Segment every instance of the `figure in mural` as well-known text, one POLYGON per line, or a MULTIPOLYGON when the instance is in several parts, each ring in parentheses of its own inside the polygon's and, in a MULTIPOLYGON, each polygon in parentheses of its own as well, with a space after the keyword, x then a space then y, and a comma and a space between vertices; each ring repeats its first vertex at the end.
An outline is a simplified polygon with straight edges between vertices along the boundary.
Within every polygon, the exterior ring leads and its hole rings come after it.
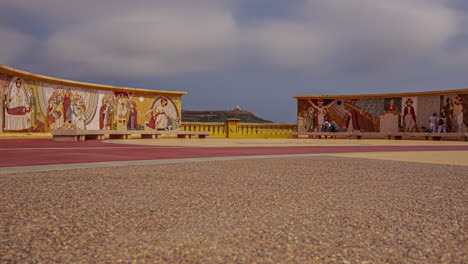
POLYGON ((47 112, 47 119, 49 123, 50 128, 53 129, 58 129, 62 127, 64 123, 63 112, 63 99, 59 90, 57 89, 51 94, 53 95, 49 98, 47 112))
POLYGON ((5 130, 15 130, 17 131, 24 130, 31 128, 31 106, 30 99, 31 95, 20 79, 21 78, 13 78, 8 89, 5 104, 4 102, 5 114, 5 130))
POLYGON ((77 105, 72 101, 74 100, 73 95, 71 92, 71 89, 65 89, 63 99, 63 111, 64 125, 69 126, 72 124, 72 119, 75 111, 74 107, 77 105))
POLYGON ((397 104, 395 103, 395 99, 391 98, 389 102, 385 109, 385 111, 389 112, 393 112, 395 114, 400 114, 400 112, 399 112, 397 104))
POLYGON ((463 100, 461 96, 457 96, 454 101, 453 108, 453 121, 456 121, 451 123, 453 123, 457 126, 453 127, 453 132, 464 132, 464 124, 463 119, 464 121, 463 110, 463 103, 462 105, 463 100))
POLYGON ((335 102, 336 101, 333 101, 327 105, 325 107, 323 99, 319 99, 317 103, 317 105, 313 103, 313 101, 309 99, 308 101, 316 111, 317 121, 317 127, 313 130, 318 131, 320 131, 325 121, 327 112, 327 109, 331 107, 335 102))
POLYGON ((153 102, 152 106, 150 110, 145 113, 149 116, 149 120, 146 124, 146 126, 152 129, 161 130, 172 130, 180 128, 180 120, 178 116, 177 111, 173 103, 168 98, 164 97, 157 97, 153 102))
POLYGON ((80 95, 76 94, 75 96, 75 100, 73 102, 73 113, 72 122, 77 129, 81 129, 84 130, 86 129, 86 125, 85 123, 86 119, 85 114, 86 109, 85 107, 85 103, 83 99, 80 95))
POLYGON ((120 130, 126 130, 127 128, 127 119, 128 115, 129 101, 126 93, 120 93, 117 97, 117 129, 120 130))
POLYGON ((416 130, 416 114, 415 110, 413 106, 413 100, 410 98, 408 98, 405 103, 405 105, 403 113, 403 127, 405 132, 412 132, 416 130))
POLYGON ((138 114, 137 107, 136 103, 132 101, 130 104, 129 115, 127 125, 128 130, 137 130, 138 128, 138 114))
POLYGON ((346 121, 345 121, 347 129, 347 132, 351 132, 355 131, 359 132, 361 130, 358 117, 358 112, 350 106, 346 104, 345 108, 346 112, 345 117, 346 121))
POLYGON ((306 132, 312 132, 314 128, 316 119, 314 107, 310 107, 306 113, 305 111, 305 120, 304 127, 306 132))
POLYGON ((452 132, 453 119, 453 114, 454 108, 453 103, 451 98, 447 98, 446 100, 446 104, 442 106, 442 112, 443 112, 447 122, 446 121, 447 130, 450 132, 452 132))
POLYGON ((100 108, 99 113, 99 125, 100 129, 104 129, 111 130, 113 129, 114 107, 114 103, 112 99, 112 95, 107 94, 103 96, 102 105, 100 108))
POLYGON ((298 113, 297 122, 298 132, 303 132, 305 131, 304 118, 303 113, 299 111, 298 113))
POLYGON ((156 102, 153 107, 153 109, 146 112, 151 114, 151 118, 148 125, 151 128, 158 130, 166 130, 168 127, 168 117, 166 113, 166 109, 165 109, 168 104, 168 100, 166 98, 162 98, 156 102))

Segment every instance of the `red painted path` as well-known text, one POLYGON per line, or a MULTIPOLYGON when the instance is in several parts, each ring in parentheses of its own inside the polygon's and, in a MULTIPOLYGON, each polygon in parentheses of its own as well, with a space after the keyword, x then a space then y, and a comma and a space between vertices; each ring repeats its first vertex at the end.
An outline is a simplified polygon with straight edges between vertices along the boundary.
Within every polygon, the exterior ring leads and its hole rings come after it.
POLYGON ((373 152, 429 151, 468 150, 468 145, 454 146, 443 145, 435 146, 298 146, 266 147, 177 147, 133 145, 105 143, 98 141, 70 142, 55 142, 48 139, 15 139, 11 140, 0 140, 0 167, 9 167, 62 164, 96 162, 169 159, 218 157, 239 156, 264 155, 309 154, 332 153, 373 152))

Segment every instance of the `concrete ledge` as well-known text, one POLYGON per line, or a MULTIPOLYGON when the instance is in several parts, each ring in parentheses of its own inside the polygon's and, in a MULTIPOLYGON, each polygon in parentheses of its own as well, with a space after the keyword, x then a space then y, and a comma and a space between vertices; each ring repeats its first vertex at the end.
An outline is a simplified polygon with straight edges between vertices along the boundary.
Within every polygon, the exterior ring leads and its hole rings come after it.
POLYGON ((91 139, 102 140, 104 139, 105 135, 105 131, 99 130, 54 130, 56 129, 50 131, 54 141, 82 141, 91 139))
POLYGON ((292 134, 293 138, 299 138, 299 136, 308 136, 308 138, 317 138, 321 139, 322 137, 327 138, 338 138, 336 137, 345 138, 352 138, 353 134, 352 132, 293 132, 292 134))
POLYGON ((138 130, 139 131, 131 131, 132 134, 140 134, 142 139, 143 138, 150 138, 157 139, 159 135, 177 135, 177 138, 185 138, 187 137, 192 138, 194 136, 198 136, 198 138, 206 138, 210 134, 209 132, 191 131, 166 131, 150 130, 146 130, 142 131, 138 130))
POLYGON ((150 138, 157 139, 159 135, 177 135, 178 138, 191 138, 198 135, 198 138, 205 138, 209 136, 209 132, 189 131, 168 131, 146 130, 72 130, 51 130, 51 134, 54 141, 79 141, 92 139, 101 140, 105 139, 105 135, 109 135, 109 139, 129 139, 132 134, 137 134, 141 135, 141 138, 150 138))
POLYGON ((108 135, 109 135, 109 139, 128 139, 131 134, 131 131, 123 130, 103 130, 104 133, 108 135))
POLYGON ((298 138, 301 136, 308 136, 308 138, 316 138, 321 139, 322 137, 327 138, 346 138, 350 139, 355 138, 355 139, 370 138, 382 138, 398 140, 407 139, 411 138, 414 139, 416 138, 428 140, 433 140, 454 139, 468 141, 468 133, 436 133, 414 132, 415 133, 407 132, 346 132, 293 132, 292 134, 293 138, 298 138))

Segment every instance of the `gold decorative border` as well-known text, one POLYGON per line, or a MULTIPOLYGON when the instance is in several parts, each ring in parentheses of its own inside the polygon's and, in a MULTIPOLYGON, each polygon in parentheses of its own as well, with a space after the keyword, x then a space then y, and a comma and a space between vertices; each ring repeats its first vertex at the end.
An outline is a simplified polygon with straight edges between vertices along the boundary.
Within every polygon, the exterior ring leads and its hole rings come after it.
POLYGON ((60 85, 71 86, 89 89, 109 90, 114 91, 120 91, 132 93, 145 94, 154 94, 177 95, 183 95, 188 93, 186 92, 174 91, 158 90, 154 90, 134 88, 114 86, 108 85, 97 84, 68 80, 46 76, 32 73, 20 70, 3 65, 0 64, 0 73, 4 73, 4 74, 18 77, 26 79, 32 79, 38 81, 46 82, 60 85))
POLYGON ((456 94, 468 94, 468 88, 465 89, 449 90, 430 91, 420 92, 392 93, 374 94, 358 94, 336 95, 296 95, 292 98, 303 99, 352 99, 375 98, 385 98, 404 97, 427 96, 451 95, 456 94))

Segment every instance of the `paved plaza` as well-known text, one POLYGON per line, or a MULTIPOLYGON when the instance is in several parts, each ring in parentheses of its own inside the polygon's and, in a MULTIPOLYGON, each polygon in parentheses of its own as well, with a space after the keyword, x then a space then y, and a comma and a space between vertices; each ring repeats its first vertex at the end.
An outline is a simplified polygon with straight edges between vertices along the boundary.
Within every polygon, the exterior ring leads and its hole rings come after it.
POLYGON ((464 142, 361 140, 297 140, 229 139, 183 140, 176 139, 67 142, 53 142, 48 139, 0 140, 3 155, 0 164, 0 263, 306 263, 467 263, 467 258, 468 144, 464 142))

